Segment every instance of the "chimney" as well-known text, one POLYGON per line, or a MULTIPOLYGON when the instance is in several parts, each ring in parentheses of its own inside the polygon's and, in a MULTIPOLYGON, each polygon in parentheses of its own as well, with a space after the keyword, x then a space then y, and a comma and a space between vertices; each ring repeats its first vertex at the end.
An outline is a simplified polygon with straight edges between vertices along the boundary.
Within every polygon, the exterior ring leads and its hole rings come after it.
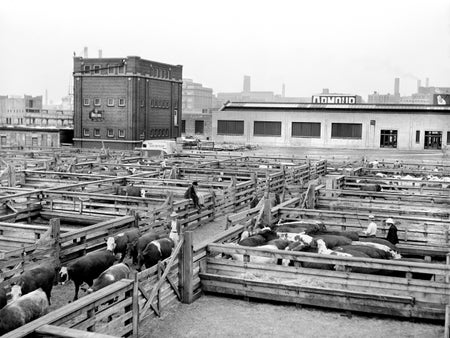
POLYGON ((323 94, 329 94, 329 88, 323 88, 322 93, 323 94))
POLYGON ((84 51, 83 56, 84 58, 88 58, 88 47, 84 47, 84 51))
POLYGON ((102 57, 102 49, 99 49, 98 52, 98 58, 101 59, 102 57))
POLYGON ((283 82, 282 87, 282 96, 284 99, 285 95, 285 85, 283 82))
POLYGON ((400 79, 399 78, 395 78, 394 91, 394 95, 396 96, 400 96, 399 87, 399 83, 400 79))
POLYGON ((419 78, 417 81, 417 92, 421 91, 420 90, 421 85, 421 81, 419 78))
POLYGON ((426 86, 428 89, 429 85, 429 79, 427 76, 426 81, 426 86))
POLYGON ((244 75, 243 92, 250 92, 251 90, 251 80, 250 76, 246 75, 244 75))

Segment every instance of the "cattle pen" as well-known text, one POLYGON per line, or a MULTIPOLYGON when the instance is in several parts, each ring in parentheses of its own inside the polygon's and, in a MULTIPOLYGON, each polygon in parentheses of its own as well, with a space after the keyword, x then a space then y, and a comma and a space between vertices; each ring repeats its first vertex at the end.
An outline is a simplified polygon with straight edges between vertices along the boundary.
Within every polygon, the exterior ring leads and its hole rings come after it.
MULTIPOLYGON (((60 265, 104 247, 104 239, 132 227, 167 232, 169 215, 175 211, 182 236, 171 257, 160 263, 69 304, 9 333, 4 337, 23 337, 34 333, 45 336, 138 336, 140 322, 155 320, 169 305, 180 302, 190 304, 206 293, 211 293, 374 314, 389 315, 402 318, 435 320, 444 323, 447 334, 450 323, 449 290, 450 285, 449 214, 447 188, 426 179, 420 181, 385 177, 373 177, 372 168, 366 168, 363 162, 331 175, 327 174, 327 161, 292 157, 244 156, 205 153, 166 157, 164 162, 142 158, 139 154, 89 154, 71 153, 71 158, 61 153, 58 160, 44 152, 41 157, 11 159, 10 169, 3 178, 0 199, 0 242, 3 251, 0 255, 2 285, 7 288, 21 272, 47 259, 56 258, 60 265), (362 231, 370 213, 380 221, 388 216, 398 220, 399 250, 403 255, 415 257, 410 261, 383 260, 367 258, 325 256, 310 253, 235 246, 244 230, 262 221, 276 228, 279 224, 296 223, 300 229, 319 221, 331 230, 347 230, 362 231), (193 244, 193 231, 212 222, 222 222, 226 229, 201 243, 193 244), (320 265, 349 267, 364 270, 402 272, 400 276, 301 267, 304 262, 320 265), (182 195, 192 180, 198 181, 202 210, 197 210, 182 195), (255 263, 254 256, 293 261, 293 266, 255 263), (365 191, 360 188, 364 179, 377 180, 385 189, 381 191, 365 191), (270 197, 274 192, 282 196, 280 205, 271 206, 270 197), (137 188, 138 194, 119 194, 120 190, 127 187, 137 188), (243 261, 229 260, 226 255, 242 255, 243 261), (248 207, 254 197, 262 200, 255 207, 248 207), (418 279, 418 275, 431 275, 431 280, 418 279), (63 171, 53 169, 64 165, 68 168, 63 171), (114 170, 118 175, 109 175, 114 170)), ((419 165, 420 175, 433 174, 436 165, 426 163, 429 167, 419 165)), ((440 178, 447 175, 448 166, 440 163, 440 178)), ((378 230, 383 237, 387 231, 387 225, 381 224, 378 230)))

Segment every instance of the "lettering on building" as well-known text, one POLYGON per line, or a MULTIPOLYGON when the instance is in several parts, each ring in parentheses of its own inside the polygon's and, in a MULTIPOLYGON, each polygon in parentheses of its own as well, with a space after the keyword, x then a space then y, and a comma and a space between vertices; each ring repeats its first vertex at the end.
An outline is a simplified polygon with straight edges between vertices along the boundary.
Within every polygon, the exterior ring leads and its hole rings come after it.
POLYGON ((312 98, 312 103, 329 104, 356 104, 356 96, 346 96, 326 95, 314 95, 312 98))

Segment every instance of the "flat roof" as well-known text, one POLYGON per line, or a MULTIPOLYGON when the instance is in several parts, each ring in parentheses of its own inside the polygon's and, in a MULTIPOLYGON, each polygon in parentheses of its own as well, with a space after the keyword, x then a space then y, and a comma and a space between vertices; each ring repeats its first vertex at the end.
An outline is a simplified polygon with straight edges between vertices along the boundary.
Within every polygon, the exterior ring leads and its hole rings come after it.
POLYGON ((349 110, 373 112, 374 111, 393 111, 401 113, 431 112, 450 113, 450 106, 423 105, 401 104, 331 104, 309 103, 293 103, 285 102, 287 103, 267 102, 226 102, 220 110, 220 111, 233 110, 292 110, 349 110))

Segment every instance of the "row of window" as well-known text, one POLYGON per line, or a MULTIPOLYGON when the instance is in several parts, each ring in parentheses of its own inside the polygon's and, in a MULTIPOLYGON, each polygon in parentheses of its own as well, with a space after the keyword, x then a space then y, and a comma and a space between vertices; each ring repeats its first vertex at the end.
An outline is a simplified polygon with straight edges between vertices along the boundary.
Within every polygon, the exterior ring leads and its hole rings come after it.
MULTIPOLYGON (((110 138, 116 137, 115 136, 115 130, 111 128, 108 128, 106 131, 106 136, 110 138)), ((92 135, 95 137, 101 137, 101 130, 98 128, 94 128, 93 131, 92 135)), ((91 130, 87 128, 83 128, 83 137, 90 137, 91 135, 91 130)), ((125 130, 122 129, 118 129, 117 132, 118 137, 121 138, 125 138, 125 130)))
MULTIPOLYGON (((106 74, 110 75, 121 74, 125 74, 126 70, 125 65, 110 64, 105 65, 84 65, 83 69, 83 73, 88 74, 106 74)), ((171 77, 171 70, 163 69, 155 67, 151 67, 149 71, 149 75, 153 77, 168 79, 171 77)))
MULTIPOLYGON (((362 124, 356 123, 332 123, 331 138, 362 139, 362 124)), ((321 138, 321 123, 315 122, 292 122, 292 128, 291 137, 321 138)), ((281 122, 267 121, 254 121, 254 136, 281 136, 281 122)), ((218 120, 217 127, 217 133, 220 135, 244 135, 244 121, 240 120, 218 120)), ((424 149, 441 149, 442 145, 442 132, 438 131, 425 131, 424 138, 424 149)), ((398 130, 380 130, 380 147, 387 148, 397 148, 398 134, 398 130)), ((420 130, 416 130, 416 144, 420 144, 420 130)), ((447 133, 447 144, 450 145, 450 130, 447 133)))
MULTIPOLYGON (((115 106, 116 99, 112 98, 107 98, 106 100, 106 104, 108 107, 112 107, 115 106)), ((93 105, 98 107, 102 105, 102 100, 99 98, 93 98, 92 101, 93 105)), ((117 100, 119 108, 120 107, 124 107, 126 106, 126 102, 125 98, 118 98, 117 100)), ((84 98, 83 101, 83 105, 86 106, 90 106, 91 104, 91 99, 89 98, 84 98)))
MULTIPOLYGON (((204 120, 195 120, 194 127, 194 133, 197 134, 204 134, 204 120)), ((181 133, 186 133, 186 120, 182 120, 181 129, 181 133)))

